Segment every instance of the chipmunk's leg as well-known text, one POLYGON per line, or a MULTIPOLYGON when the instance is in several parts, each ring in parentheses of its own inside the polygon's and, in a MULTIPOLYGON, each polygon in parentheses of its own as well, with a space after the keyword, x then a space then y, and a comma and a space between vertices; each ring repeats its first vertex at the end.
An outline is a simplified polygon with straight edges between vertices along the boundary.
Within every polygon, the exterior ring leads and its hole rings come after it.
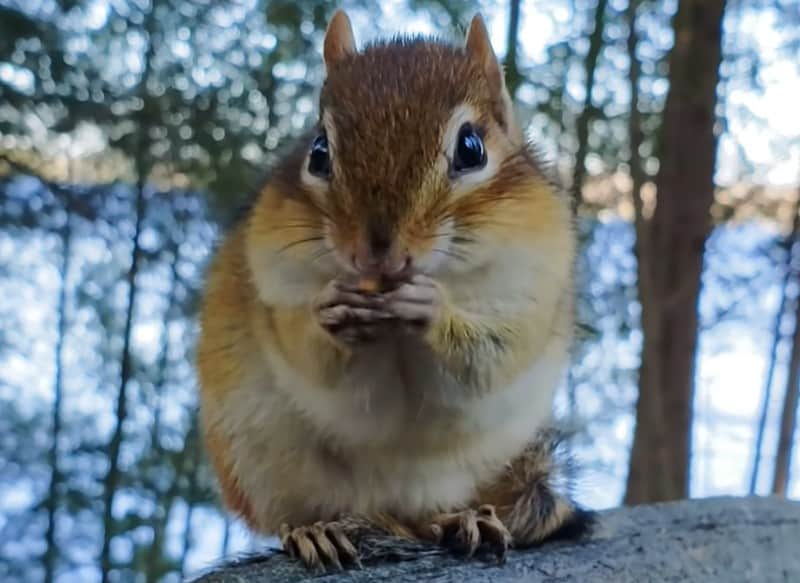
POLYGON ((567 497, 557 491, 554 483, 557 470, 555 451, 558 441, 558 433, 554 431, 542 431, 522 453, 508 463, 503 472, 490 483, 481 487, 472 503, 466 509, 434 516, 427 529, 427 538, 455 551, 472 555, 481 547, 488 547, 502 562, 509 547, 522 548, 533 546, 558 538, 576 539, 586 533, 593 523, 594 514, 580 508, 567 497))

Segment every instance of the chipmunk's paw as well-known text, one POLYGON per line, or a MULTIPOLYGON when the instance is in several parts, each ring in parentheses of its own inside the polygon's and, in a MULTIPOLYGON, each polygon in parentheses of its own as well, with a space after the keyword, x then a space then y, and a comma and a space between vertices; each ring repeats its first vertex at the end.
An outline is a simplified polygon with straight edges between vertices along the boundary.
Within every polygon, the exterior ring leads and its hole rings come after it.
POLYGON ((493 552, 501 563, 505 561, 507 551, 511 545, 512 538, 508 530, 496 515, 494 505, 481 505, 478 510, 468 509, 460 512, 443 514, 436 517, 430 528, 437 543, 458 553, 472 557, 478 549, 484 545, 493 552))
POLYGON ((315 300, 313 307, 318 322, 333 338, 346 345, 353 345, 374 340, 387 328, 387 322, 394 317, 384 309, 382 301, 376 295, 361 292, 351 283, 341 280, 332 280, 323 290, 315 300))
POLYGON ((404 329, 408 332, 426 332, 441 314, 443 302, 442 290, 434 280, 422 274, 416 274, 406 281, 400 282, 398 286, 384 294, 385 310, 404 325, 404 329))
POLYGON ((280 538, 284 551, 293 558, 297 558, 308 568, 322 573, 331 567, 340 571, 346 566, 361 566, 357 550, 337 522, 318 522, 313 525, 294 528, 284 523, 280 528, 280 538))

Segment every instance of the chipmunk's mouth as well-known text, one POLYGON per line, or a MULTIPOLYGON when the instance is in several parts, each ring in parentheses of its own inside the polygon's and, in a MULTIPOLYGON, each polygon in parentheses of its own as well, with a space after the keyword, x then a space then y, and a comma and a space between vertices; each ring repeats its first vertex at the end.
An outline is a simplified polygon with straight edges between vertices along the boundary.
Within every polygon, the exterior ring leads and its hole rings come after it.
POLYGON ((453 221, 449 219, 437 228, 435 232, 427 236, 406 240, 399 237, 391 240, 372 240, 364 236, 348 239, 339 236, 333 225, 326 225, 324 232, 325 245, 331 252, 337 265, 342 272, 358 278, 377 281, 399 281, 409 277, 416 273, 430 275, 449 269, 451 265, 462 261, 464 257, 453 248, 453 221))

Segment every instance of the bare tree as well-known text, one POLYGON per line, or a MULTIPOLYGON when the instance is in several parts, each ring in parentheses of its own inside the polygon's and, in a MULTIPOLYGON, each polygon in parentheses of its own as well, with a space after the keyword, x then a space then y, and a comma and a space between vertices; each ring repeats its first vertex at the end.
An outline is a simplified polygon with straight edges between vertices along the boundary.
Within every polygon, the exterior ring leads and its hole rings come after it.
POLYGON ((104 537, 100 560, 100 564, 104 583, 108 582, 112 566, 110 552, 110 546, 116 530, 113 516, 113 501, 121 479, 121 473, 119 465, 119 455, 124 436, 124 427, 127 416, 127 388, 132 375, 132 356, 131 351, 132 331, 137 295, 137 286, 136 279, 139 269, 141 257, 140 239, 146 206, 146 196, 144 180, 140 179, 137 185, 135 221, 131 260, 127 276, 128 293, 127 297, 119 382, 115 411, 116 424, 108 448, 109 466, 104 480, 103 513, 103 525, 104 537))
MULTIPOLYGON (((800 379, 800 294, 795 300, 795 316, 791 355, 779 429, 779 438, 776 451, 772 488, 772 494, 785 496, 787 492, 793 449, 793 438, 797 421, 797 410, 800 397, 800 390, 798 386, 800 379)), ((800 284, 800 277, 796 280, 800 284)))
MULTIPOLYGON (((168 385, 168 371, 170 364, 170 344, 169 325, 178 300, 177 293, 180 284, 178 270, 180 259, 180 234, 173 237, 170 251, 172 258, 170 273, 170 284, 164 316, 164 324, 161 334, 160 344, 161 348, 156 367, 156 377, 153 389, 153 420, 151 428, 151 455, 156 465, 163 459, 165 451, 162 442, 162 420, 165 390, 168 385)), ((154 510, 150 520, 153 536, 147 554, 145 570, 146 581, 158 582, 163 575, 162 570, 165 537, 170 511, 179 492, 179 483, 178 468, 175 468, 175 474, 169 487, 164 491, 155 479, 153 486, 156 497, 154 510)))
POLYGON ((763 446, 763 442, 768 418, 769 405, 771 398, 774 374, 777 367, 778 353, 782 338, 781 333, 781 325, 787 308, 788 292, 792 278, 797 279, 797 275, 792 267, 798 252, 796 248, 800 240, 800 189, 793 205, 793 220, 791 230, 781 244, 784 250, 783 277, 781 283, 781 295, 773 326, 773 333, 768 367, 765 379, 754 450, 754 456, 749 487, 749 493, 752 495, 756 493, 763 446))
POLYGON ((589 127, 594 115, 592 100, 597 66, 603 45, 603 37, 607 0, 598 0, 593 21, 593 28, 589 37, 589 48, 584 61, 585 91, 583 106, 576 123, 576 131, 578 143, 571 185, 573 210, 578 210, 582 201, 582 189, 586 173, 585 164, 589 149, 589 127))
POLYGON ((65 212, 64 223, 60 230, 61 253, 59 271, 59 289, 56 309, 57 315, 57 337, 55 349, 55 367, 53 387, 54 394, 51 423, 51 443, 48 457, 51 473, 45 506, 47 514, 47 527, 45 533, 45 553, 43 559, 45 583, 52 583, 55 577, 56 565, 59 552, 56 542, 57 512, 61 502, 61 486, 63 479, 60 469, 59 448, 61 437, 63 398, 64 356, 65 339, 68 325, 67 314, 68 279, 72 256, 73 227, 72 222, 72 191, 67 187, 58 189, 56 193, 62 198, 65 212))
POLYGON ((644 340, 639 375, 639 396, 636 412, 636 425, 625 498, 627 504, 684 498, 688 493, 692 411, 698 324, 697 310, 705 243, 711 229, 710 208, 714 199, 714 174, 717 146, 715 130, 715 108, 721 58, 722 23, 726 0, 681 0, 674 20, 675 42, 669 61, 669 88, 663 116, 660 169, 656 178, 657 200, 652 218, 646 222, 647 237, 639 243, 639 292, 644 340))
MULTIPOLYGON (((636 238, 636 256, 640 258, 640 247, 644 244, 647 234, 644 222, 643 202, 641 191, 646 179, 640 154, 640 149, 644 140, 644 134, 642 130, 642 117, 639 108, 639 85, 641 74, 641 62, 638 57, 637 52, 639 41, 638 32, 636 28, 637 14, 642 0, 629 0, 626 16, 628 26, 627 49, 629 60, 629 75, 630 101, 628 131, 629 156, 628 163, 632 185, 631 190, 635 224, 636 238)), ((640 259, 637 263, 640 285, 644 279, 641 272, 643 264, 640 259)))
POLYGON ((509 7, 509 19, 507 31, 507 52, 504 62, 506 82, 510 94, 513 100, 517 91, 522 82, 522 78, 517 60, 518 56, 518 40, 520 21, 520 8, 521 0, 511 0, 509 7))
MULTIPOLYGON (((103 481, 103 541, 100 557, 100 565, 102 576, 102 583, 108 583, 113 565, 111 559, 111 543, 115 534, 115 523, 113 513, 114 499, 121 480, 121 471, 119 465, 120 452, 124 436, 125 422, 127 418, 127 389, 133 373, 131 348, 134 317, 137 297, 137 277, 140 266, 142 251, 140 242, 147 206, 148 191, 146 185, 150 170, 150 146, 144 109, 142 113, 134 117, 138 127, 137 149, 135 155, 136 181, 134 219, 134 230, 131 252, 131 259, 127 275, 128 292, 127 296, 122 351, 120 357, 121 362, 115 410, 116 423, 108 447, 108 469, 103 481)), ((150 77, 155 50, 155 43, 153 37, 156 21, 156 3, 153 1, 145 17, 145 30, 147 37, 143 72, 137 90, 140 97, 145 100, 147 96, 147 82, 150 77)))
POLYGON ((202 447, 200 441, 198 422, 196 417, 192 426, 187 433, 183 460, 185 468, 182 474, 187 476, 188 481, 185 499, 187 506, 183 530, 182 552, 180 558, 180 569, 182 574, 186 574, 187 559, 192 547, 192 521, 197 503, 198 483, 201 464, 202 447))

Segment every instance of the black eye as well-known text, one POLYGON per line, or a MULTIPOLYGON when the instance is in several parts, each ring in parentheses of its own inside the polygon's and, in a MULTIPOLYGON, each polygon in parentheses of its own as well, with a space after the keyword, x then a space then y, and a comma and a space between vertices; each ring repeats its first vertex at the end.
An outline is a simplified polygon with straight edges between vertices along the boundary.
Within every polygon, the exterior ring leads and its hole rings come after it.
POLYGON ((331 168, 330 160, 327 137, 324 132, 315 138, 312 143, 309 161, 308 169, 311 174, 319 177, 326 178, 330 176, 331 168))
POLYGON ((455 171, 460 172, 479 169, 485 166, 487 160, 485 148, 482 139, 475 129, 471 124, 465 123, 459 130, 453 161, 453 167, 455 171))

